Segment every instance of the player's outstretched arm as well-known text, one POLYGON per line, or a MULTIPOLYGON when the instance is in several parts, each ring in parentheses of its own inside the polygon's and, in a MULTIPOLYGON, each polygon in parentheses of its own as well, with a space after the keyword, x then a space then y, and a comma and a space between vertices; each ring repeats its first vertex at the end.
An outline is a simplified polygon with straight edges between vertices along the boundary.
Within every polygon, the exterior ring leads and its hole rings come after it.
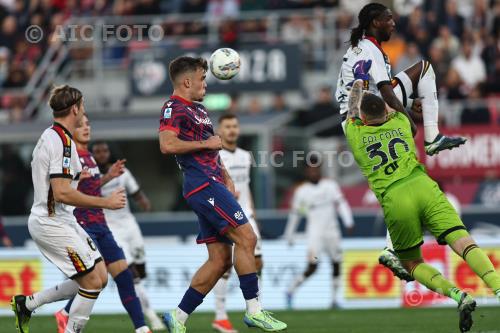
POLYGON ((67 178, 51 178, 50 182, 55 201, 76 207, 89 208, 119 209, 124 207, 126 202, 126 197, 125 190, 121 189, 113 192, 110 196, 104 197, 90 196, 82 193, 71 187, 71 179, 67 178))
POLYGON ((179 155, 192 153, 203 150, 218 150, 222 149, 222 142, 219 136, 213 136, 206 140, 198 141, 185 141, 178 138, 178 134, 176 132, 168 130, 164 130, 159 133, 159 137, 160 149, 163 154, 177 154, 179 155))
POLYGON ((415 136, 417 132, 417 128, 412 118, 406 111, 403 105, 396 96, 392 87, 390 84, 383 84, 379 89, 380 92, 383 99, 390 107, 398 112, 402 113, 409 119, 413 136, 415 136))
POLYGON ((363 94, 363 81, 361 80, 356 80, 353 84, 350 92, 348 104, 348 109, 347 118, 354 118, 359 117, 360 112, 360 108, 363 94))
POLYGON ((123 174, 125 170, 125 165, 126 159, 121 159, 117 161, 111 166, 106 174, 102 175, 101 179, 101 187, 113 179, 123 174))

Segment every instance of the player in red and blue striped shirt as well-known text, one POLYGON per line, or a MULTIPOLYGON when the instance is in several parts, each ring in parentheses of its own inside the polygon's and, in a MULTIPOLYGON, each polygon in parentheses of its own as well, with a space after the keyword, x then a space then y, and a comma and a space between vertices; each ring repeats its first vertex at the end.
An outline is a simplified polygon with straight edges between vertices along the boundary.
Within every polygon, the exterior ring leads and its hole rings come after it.
POLYGON ((171 62, 169 67, 170 77, 174 87, 173 95, 164 105, 161 112, 159 140, 161 152, 165 154, 174 154, 184 175, 183 195, 198 217, 200 232, 196 242, 206 244, 210 258, 201 266, 192 279, 190 287, 186 292, 177 309, 164 314, 164 320, 170 333, 178 333, 185 332, 185 323, 188 317, 202 302, 205 296, 222 276, 232 266, 233 242, 235 258, 234 265, 238 274, 247 309, 244 320, 249 327, 257 327, 267 331, 277 331, 286 329, 287 325, 273 318, 269 312, 262 310, 258 297, 259 291, 254 254, 256 236, 234 195, 234 185, 223 165, 218 152, 223 146, 220 137, 214 135, 212 123, 205 108, 199 103, 203 100, 206 90, 206 78, 207 64, 203 58, 179 57, 171 62))

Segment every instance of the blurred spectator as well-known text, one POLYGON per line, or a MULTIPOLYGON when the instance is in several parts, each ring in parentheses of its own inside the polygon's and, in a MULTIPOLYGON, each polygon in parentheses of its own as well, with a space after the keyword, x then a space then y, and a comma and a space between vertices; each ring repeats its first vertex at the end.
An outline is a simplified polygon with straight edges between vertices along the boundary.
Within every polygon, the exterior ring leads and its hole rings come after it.
POLYGON ((229 97, 231 98, 229 107, 228 108, 226 111, 228 113, 236 114, 240 112, 240 108, 239 103, 240 102, 238 94, 233 94, 229 97))
POLYGON ((160 7, 159 0, 138 0, 136 5, 135 7, 134 14, 137 15, 153 15, 158 14, 161 12, 160 7))
MULTIPOLYGON (((398 73, 404 70, 419 61, 422 60, 422 55, 421 55, 417 46, 414 42, 411 42, 407 44, 405 52, 396 64, 394 73, 398 73)), ((434 64, 432 61, 430 62, 434 64)))
POLYGON ((464 18, 458 13, 457 6, 457 0, 447 0, 445 8, 446 12, 445 17, 445 22, 446 26, 450 29, 450 32, 459 38, 463 37, 464 29, 464 18))
POLYGON ((26 166, 21 158, 14 148, 8 145, 3 145, 1 154, 0 165, 3 174, 1 178, 0 187, 2 190, 0 198, 0 210, 3 215, 22 215, 27 213, 27 199, 32 187, 31 180, 31 172, 26 166))
POLYGON ((454 68, 450 68, 447 74, 445 83, 445 87, 442 89, 448 99, 453 100, 460 100, 465 98, 467 94, 467 90, 463 84, 460 77, 458 73, 454 68))
POLYGON ((239 31, 239 27, 238 23, 234 20, 229 19, 224 21, 223 21, 220 26, 220 40, 223 45, 224 46, 232 48, 237 48, 238 39, 239 31))
POLYGON ((256 97, 252 97, 249 102, 248 107, 248 114, 253 115, 258 115, 263 113, 263 109, 260 98, 256 97))
POLYGON ((239 16, 240 4, 238 0, 209 0, 208 7, 207 6, 206 16, 209 21, 226 18, 236 18, 239 16))
POLYGON ((17 24, 17 20, 15 16, 9 15, 3 19, 1 24, 0 39, 0 46, 4 46, 12 50, 14 47, 16 39, 17 24))
POLYGON ((184 13, 202 13, 206 12, 207 8, 207 0, 182 0, 181 12, 184 13))
POLYGON ((305 40, 308 36, 309 28, 308 30, 307 23, 301 15, 297 14, 294 14, 289 17, 287 21, 283 24, 281 34, 283 41, 290 43, 300 43, 305 40))
POLYGON ((458 38, 452 34, 451 35, 450 29, 446 26, 441 26, 439 29, 439 36, 432 42, 432 47, 437 47, 442 49, 445 53, 445 58, 452 59, 456 57, 459 51, 460 46, 460 42, 458 38))
POLYGON ((484 101, 483 86, 481 85, 476 85, 471 91, 468 97, 468 100, 462 112, 461 117, 461 124, 486 124, 490 123, 490 113, 488 108, 484 101))
POLYGON ((9 72, 9 58, 10 50, 5 47, 0 47, 0 88, 4 83, 7 79, 9 72))
POLYGON ((287 105, 284 95, 281 93, 277 93, 275 94, 274 94, 270 108, 266 111, 269 113, 285 113, 290 111, 289 107, 287 105))
POLYGON ((486 70, 485 65, 482 59, 477 55, 472 52, 473 46, 469 40, 464 40, 462 44, 462 50, 461 54, 452 61, 452 67, 458 74, 461 80, 469 90, 473 89, 476 85, 486 80, 486 70))
POLYGON ((432 45, 429 51, 429 60, 433 66, 436 76, 436 82, 438 90, 443 86, 446 80, 447 75, 449 68, 449 64, 450 60, 445 55, 445 53, 441 47, 434 45, 432 45))
POLYGON ((319 90, 316 102, 313 105, 311 111, 315 113, 328 114, 332 114, 336 107, 333 101, 332 91, 330 86, 323 86, 319 90))

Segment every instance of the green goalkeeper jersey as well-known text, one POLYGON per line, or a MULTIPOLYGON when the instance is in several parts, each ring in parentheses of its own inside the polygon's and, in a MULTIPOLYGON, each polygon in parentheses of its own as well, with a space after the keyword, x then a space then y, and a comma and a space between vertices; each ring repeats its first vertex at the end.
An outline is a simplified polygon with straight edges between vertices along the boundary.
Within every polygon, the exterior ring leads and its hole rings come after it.
POLYGON ((415 168, 425 169, 417 160, 416 149, 409 121, 405 115, 399 112, 394 112, 388 116, 389 118, 384 124, 375 126, 364 125, 360 118, 354 118, 348 119, 345 126, 345 133, 355 159, 365 177, 367 177, 370 187, 380 201, 381 201, 383 194, 391 184, 408 176, 412 173, 415 168))

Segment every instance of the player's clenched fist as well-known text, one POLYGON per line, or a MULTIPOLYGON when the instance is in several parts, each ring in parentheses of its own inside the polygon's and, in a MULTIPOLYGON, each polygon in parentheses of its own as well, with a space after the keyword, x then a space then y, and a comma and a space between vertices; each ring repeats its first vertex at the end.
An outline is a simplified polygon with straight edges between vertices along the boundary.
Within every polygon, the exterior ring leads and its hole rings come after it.
POLYGON ((221 138, 217 135, 216 135, 208 138, 205 142, 206 148, 212 150, 221 150, 222 148, 222 143, 221 138))
POLYGON ((125 189, 121 188, 116 190, 110 194, 107 198, 108 202, 108 204, 107 208, 110 209, 114 210, 119 209, 125 207, 126 201, 126 194, 125 189))

